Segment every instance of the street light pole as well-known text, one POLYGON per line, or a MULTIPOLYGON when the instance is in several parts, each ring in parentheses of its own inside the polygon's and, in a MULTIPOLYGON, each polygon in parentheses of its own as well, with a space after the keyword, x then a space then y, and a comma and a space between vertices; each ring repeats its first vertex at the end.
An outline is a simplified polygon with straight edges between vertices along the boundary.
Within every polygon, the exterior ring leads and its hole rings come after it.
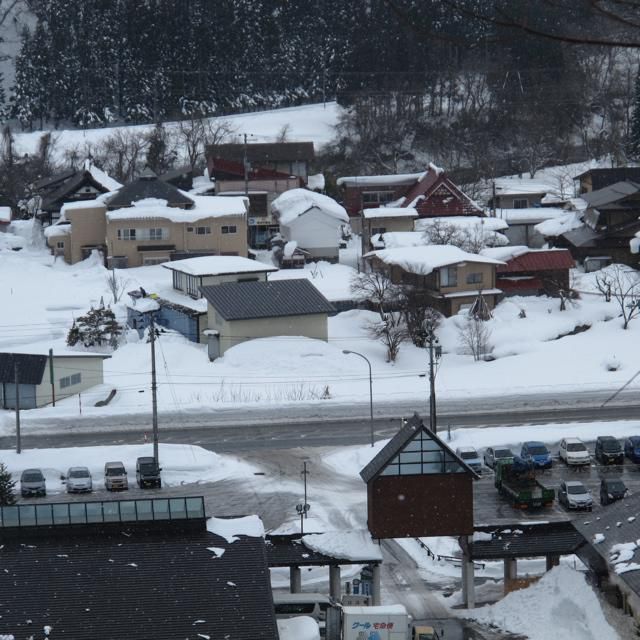
POLYGON ((424 326, 424 333, 426 344, 428 348, 429 362, 429 428, 433 433, 437 433, 437 419, 436 404, 435 381, 435 367, 442 354, 442 349, 435 334, 435 327, 431 321, 427 321, 424 326))
POLYGON ((375 443, 374 428, 373 405, 373 398, 372 375, 372 369, 371 364, 368 358, 361 353, 349 350, 343 350, 343 354, 351 354, 359 356, 367 362, 369 373, 370 416, 370 426, 371 446, 373 447, 375 443))
POLYGON ((153 456, 156 464, 159 468, 159 449, 158 426, 157 395, 156 365, 155 348, 156 329, 153 314, 151 314, 150 319, 149 329, 151 349, 151 363, 152 369, 151 373, 152 377, 151 381, 152 401, 152 418, 153 440, 153 456))

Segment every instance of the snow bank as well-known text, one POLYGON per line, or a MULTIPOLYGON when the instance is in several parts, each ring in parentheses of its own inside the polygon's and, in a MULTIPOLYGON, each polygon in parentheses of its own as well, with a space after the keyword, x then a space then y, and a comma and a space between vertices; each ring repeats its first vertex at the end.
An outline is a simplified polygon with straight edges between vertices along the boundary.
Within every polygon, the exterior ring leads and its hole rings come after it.
POLYGON ((558 566, 545 574, 538 582, 526 589, 515 591, 509 594, 498 603, 475 610, 465 610, 462 616, 476 620, 482 623, 494 625, 508 631, 526 636, 531 640, 547 640, 551 637, 575 640, 618 640, 619 636, 605 619, 599 600, 593 590, 586 582, 584 575, 566 566, 558 566))
POLYGON ((207 530, 225 539, 229 544, 239 539, 239 536, 258 537, 264 537, 265 533, 262 521, 256 514, 238 518, 220 518, 212 517, 207 520, 207 530))
POLYGON ((379 546, 374 543, 368 530, 356 530, 352 531, 333 531, 317 534, 310 534, 303 537, 303 544, 309 549, 332 557, 349 559, 354 561, 375 560, 382 561, 382 555, 379 546))
POLYGON ((415 231, 427 231, 432 227, 440 225, 448 225, 463 230, 473 231, 477 229, 481 229, 485 232, 493 232, 502 231, 508 229, 507 221, 494 217, 466 216, 461 216, 457 217, 443 217, 423 218, 415 221, 414 225, 415 231))
POLYGON ((280 640, 320 640, 320 634, 318 622, 312 618, 305 615, 286 619, 278 619, 277 623, 280 640))

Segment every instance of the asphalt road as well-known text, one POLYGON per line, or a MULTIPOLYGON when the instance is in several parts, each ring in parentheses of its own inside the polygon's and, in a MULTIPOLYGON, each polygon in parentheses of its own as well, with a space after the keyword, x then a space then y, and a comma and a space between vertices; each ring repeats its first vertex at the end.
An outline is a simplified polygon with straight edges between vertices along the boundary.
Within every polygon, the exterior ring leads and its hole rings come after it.
MULTIPOLYGON (((321 420, 317 418, 302 421, 261 424, 250 424, 240 421, 231 425, 216 424, 195 426, 178 422, 169 423, 160 415, 159 436, 161 442, 195 444, 217 452, 245 452, 264 449, 280 449, 301 446, 309 447, 365 444, 371 441, 371 421, 366 419, 321 420)), ((638 419, 640 433, 640 417, 635 404, 617 404, 601 408, 597 405, 589 404, 585 406, 551 408, 543 405, 487 411, 481 413, 470 411, 468 406, 455 412, 443 412, 438 415, 438 428, 441 433, 448 428, 507 426, 512 425, 629 420, 638 419)), ((138 444, 152 437, 150 424, 134 428, 123 429, 98 422, 92 429, 83 428, 79 430, 72 427, 62 430, 30 429, 28 422, 23 428, 22 447, 27 448, 42 448, 97 445, 138 444)), ((406 413, 393 418, 386 417, 374 419, 373 428, 375 440, 391 437, 401 426, 401 415, 411 415, 406 413)), ((15 448, 15 436, 2 436, 0 440, 0 449, 15 448)))

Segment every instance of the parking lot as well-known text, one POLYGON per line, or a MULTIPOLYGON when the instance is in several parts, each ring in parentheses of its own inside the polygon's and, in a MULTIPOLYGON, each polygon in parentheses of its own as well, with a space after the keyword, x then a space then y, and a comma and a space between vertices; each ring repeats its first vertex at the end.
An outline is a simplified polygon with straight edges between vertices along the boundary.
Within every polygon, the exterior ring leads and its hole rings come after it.
MULTIPOLYGON (((584 517, 584 512, 569 511, 556 501, 552 507, 535 510, 522 510, 513 508, 504 497, 500 496, 494 485, 494 473, 490 468, 483 467, 481 479, 474 484, 474 520, 476 524, 505 524, 520 521, 542 521, 571 519, 575 517, 584 517)), ((640 465, 633 463, 625 458, 623 465, 615 465, 605 466, 597 464, 593 458, 595 443, 586 443, 591 453, 591 462, 589 466, 569 467, 559 460, 557 448, 550 448, 553 458, 553 465, 551 469, 537 472, 539 479, 544 485, 557 491, 562 480, 579 480, 591 491, 593 498, 593 515, 608 507, 601 506, 599 500, 600 482, 603 477, 616 477, 622 479, 631 494, 640 491, 640 465)))

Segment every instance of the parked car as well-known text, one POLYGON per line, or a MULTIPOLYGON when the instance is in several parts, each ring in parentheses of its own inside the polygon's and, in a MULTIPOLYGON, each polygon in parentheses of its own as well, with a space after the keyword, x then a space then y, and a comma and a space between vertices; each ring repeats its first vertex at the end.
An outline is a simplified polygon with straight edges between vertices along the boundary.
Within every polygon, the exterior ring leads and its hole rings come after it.
POLYGON ((482 469, 482 462, 480 457, 475 448, 471 447, 458 447, 456 450, 456 454, 471 468, 478 473, 481 473, 482 469))
POLYGON ((139 457, 136 462, 136 478, 139 488, 161 488, 161 478, 160 474, 161 470, 158 466, 154 457, 139 457))
POLYGON ((46 496, 46 482, 43 474, 40 469, 32 468, 34 469, 27 469, 22 472, 20 482, 21 494, 23 497, 34 496, 46 496))
POLYGON ((128 478, 126 470, 123 463, 119 461, 114 461, 105 463, 104 472, 105 489, 109 491, 120 490, 128 490, 128 478))
POLYGON ((569 509, 585 509, 591 511, 593 506, 593 500, 590 490, 586 488, 582 482, 576 481, 563 481, 558 492, 558 501, 569 509))
POLYGON ((611 436, 599 436, 596 441, 595 456, 596 461, 602 464, 623 464, 624 458, 623 450, 617 439, 611 436))
POLYGON ((605 478, 601 480, 600 489, 600 505, 607 505, 624 498, 629 491, 623 481, 619 478, 605 478))
POLYGON ((559 459, 569 465, 589 465, 591 460, 589 451, 585 444, 580 439, 573 437, 561 439, 559 450, 559 459))
POLYGON ((528 441, 523 444, 520 455, 523 460, 530 461, 538 468, 552 468, 552 460, 551 455, 544 443, 537 441, 528 441))
POLYGON ((640 436, 631 436, 625 440, 624 447, 624 455, 630 460, 635 463, 640 463, 640 436))
POLYGON ((504 460, 508 462, 512 462, 515 454, 510 449, 498 447, 494 448, 489 446, 484 453, 483 459, 486 466, 493 469, 497 461, 504 460))
POLYGON ((86 467, 70 467, 65 478, 63 478, 66 483, 66 487, 67 493, 73 493, 90 492, 93 490, 92 479, 89 469, 86 467))

